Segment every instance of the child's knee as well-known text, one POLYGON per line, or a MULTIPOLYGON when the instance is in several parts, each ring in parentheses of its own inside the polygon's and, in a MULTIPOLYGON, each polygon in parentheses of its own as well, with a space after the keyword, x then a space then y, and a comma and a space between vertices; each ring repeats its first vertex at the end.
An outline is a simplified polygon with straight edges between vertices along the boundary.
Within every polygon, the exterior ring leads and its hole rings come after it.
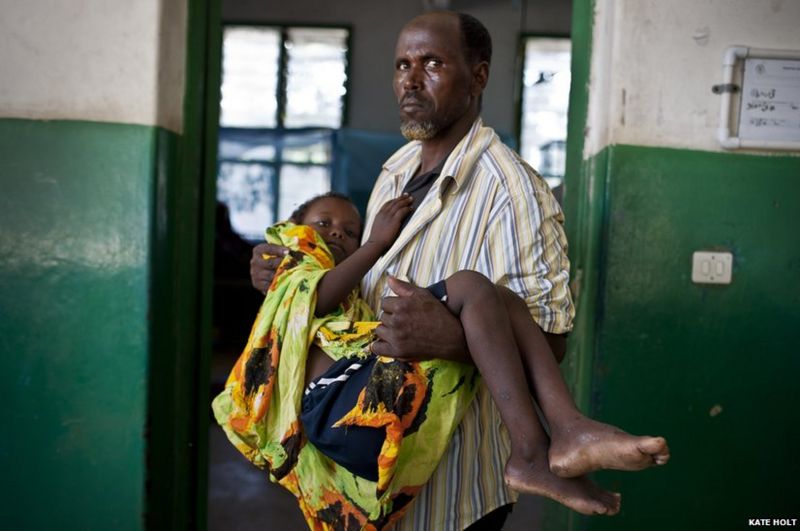
POLYGON ((487 299, 496 299, 500 297, 496 285, 485 276, 478 272, 470 270, 460 270, 446 279, 448 298, 457 298, 462 300, 487 299))

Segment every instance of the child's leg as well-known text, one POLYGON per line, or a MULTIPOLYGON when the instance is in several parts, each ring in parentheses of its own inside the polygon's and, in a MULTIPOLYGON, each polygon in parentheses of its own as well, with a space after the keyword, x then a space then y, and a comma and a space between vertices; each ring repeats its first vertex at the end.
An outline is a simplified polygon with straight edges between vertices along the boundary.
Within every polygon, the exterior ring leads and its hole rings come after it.
POLYGON ((531 317, 527 306, 516 294, 504 287, 498 287, 507 307, 515 337, 520 348, 531 388, 549 424, 551 437, 549 455, 551 470, 561 477, 575 477, 600 469, 638 470, 654 465, 666 464, 670 454, 665 440, 661 437, 633 436, 615 427, 592 420, 582 415, 575 405, 544 335, 531 317))
POLYGON ((460 317, 472 357, 496 404, 511 438, 512 452, 505 470, 505 479, 509 486, 519 491, 546 496, 584 514, 615 514, 619 509, 619 495, 602 490, 585 478, 564 479, 551 473, 547 458, 548 439, 535 412, 525 378, 525 372, 514 338, 504 300, 497 287, 482 275, 469 271, 462 271, 446 279, 448 309, 460 317))

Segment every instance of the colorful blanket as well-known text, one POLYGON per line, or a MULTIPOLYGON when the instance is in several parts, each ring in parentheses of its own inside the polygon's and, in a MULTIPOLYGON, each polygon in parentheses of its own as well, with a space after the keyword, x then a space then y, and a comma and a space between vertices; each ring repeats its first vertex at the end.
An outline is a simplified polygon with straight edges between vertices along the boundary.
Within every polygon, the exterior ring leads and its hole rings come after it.
POLYGON ((321 318, 315 318, 316 286, 326 271, 334 266, 332 256, 320 237, 309 227, 283 223, 267 229, 267 241, 291 249, 279 267, 253 326, 247 345, 231 372, 224 391, 213 400, 214 415, 232 443, 254 464, 268 471, 271 478, 295 494, 309 527, 315 530, 342 529, 385 529, 399 519, 433 472, 474 393, 477 371, 471 366, 438 360, 410 363, 380 357, 355 408, 335 425, 386 427, 386 438, 379 457, 377 483, 354 475, 308 444, 299 420, 307 354, 312 341, 335 360, 344 357, 369 355, 366 348, 373 338, 372 330, 378 325, 371 310, 355 291, 336 311, 321 318))

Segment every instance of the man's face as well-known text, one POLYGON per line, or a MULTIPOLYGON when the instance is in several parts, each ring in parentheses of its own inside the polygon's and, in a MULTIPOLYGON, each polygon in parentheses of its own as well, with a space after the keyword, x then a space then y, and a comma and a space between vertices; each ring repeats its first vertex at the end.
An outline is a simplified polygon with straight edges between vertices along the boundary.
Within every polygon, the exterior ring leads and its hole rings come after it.
POLYGON ((466 114, 477 97, 474 92, 471 70, 462 50, 459 24, 457 17, 422 17, 405 27, 399 36, 395 53, 394 91, 398 101, 401 121, 401 131, 408 140, 429 140, 444 132, 457 120, 466 114))

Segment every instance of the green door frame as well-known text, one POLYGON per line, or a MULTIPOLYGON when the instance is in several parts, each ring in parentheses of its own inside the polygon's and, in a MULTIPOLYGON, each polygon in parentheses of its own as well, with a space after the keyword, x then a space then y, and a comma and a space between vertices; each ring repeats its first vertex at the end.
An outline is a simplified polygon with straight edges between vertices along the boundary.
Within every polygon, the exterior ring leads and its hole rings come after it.
MULTIPOLYGON (((572 46, 570 98, 568 116, 567 153, 563 200, 571 266, 571 287, 576 305, 576 320, 567 344, 567 353, 562 368, 577 405, 583 412, 590 412, 590 397, 593 355, 597 344, 596 316, 600 291, 600 265, 602 234, 605 212, 605 172, 593 166, 605 163, 601 156, 584 162, 583 154, 588 111, 589 91, 595 0, 573 0, 571 35, 572 46)), ((585 519, 573 511, 553 504, 548 506, 543 518, 543 529, 575 531, 584 527, 585 519)))
POLYGON ((564 206, 571 264, 571 285, 577 308, 575 326, 569 340, 565 366, 576 402, 584 411, 589 405, 590 361, 595 342, 594 319, 598 289, 598 262, 603 214, 603 183, 591 179, 596 174, 583 159, 584 133, 587 122, 594 0, 573 0, 571 81, 568 120, 567 153, 564 198, 564 206))
POLYGON ((152 223, 153 261, 151 267, 151 327, 148 401, 146 509, 145 526, 150 529, 205 529, 208 467, 209 379, 211 332, 211 295, 213 259, 216 150, 219 93, 220 33, 220 0, 187 0, 185 84, 182 133, 172 140, 166 134, 155 148, 169 159, 166 168, 159 168, 155 192, 155 206, 152 223))

